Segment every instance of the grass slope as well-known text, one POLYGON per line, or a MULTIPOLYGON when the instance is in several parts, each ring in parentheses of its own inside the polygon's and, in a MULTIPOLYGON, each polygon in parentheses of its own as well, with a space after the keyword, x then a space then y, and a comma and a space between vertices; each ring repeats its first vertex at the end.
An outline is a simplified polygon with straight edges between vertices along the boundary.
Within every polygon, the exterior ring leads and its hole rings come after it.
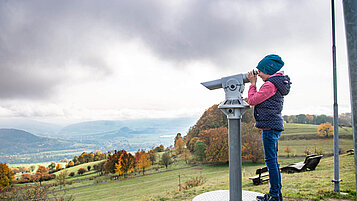
MULTIPOLYGON (((302 124, 295 124, 289 123, 285 125, 285 130, 282 134, 281 137, 290 136, 297 136, 302 137, 306 136, 306 139, 287 138, 286 140, 280 139, 279 142, 279 151, 278 156, 287 156, 287 153, 284 153, 284 148, 288 145, 291 149, 290 157, 292 155, 304 156, 305 150, 309 150, 311 154, 315 152, 315 150, 322 153, 324 155, 329 155, 333 154, 333 138, 321 138, 311 139, 311 136, 317 136, 317 129, 318 125, 302 124)), ((342 152, 353 148, 352 132, 352 128, 344 127, 339 129, 339 135, 345 137, 339 139, 339 147, 342 152), (347 139, 349 135, 350 139, 347 139)))
MULTIPOLYGON (((319 125, 305 124, 286 123, 284 124, 285 128, 285 131, 281 134, 284 135, 301 135, 316 134, 317 136, 317 129, 319 125)), ((352 128, 350 127, 344 127, 340 128, 339 126, 339 134, 342 135, 352 135, 352 128)))
MULTIPOLYGON (((114 182, 95 185, 77 189, 69 190, 66 195, 73 195, 76 200, 123 200, 127 201, 142 200, 192 200, 195 196, 207 191, 220 190, 226 190, 229 186, 228 180, 229 176, 229 169, 227 165, 221 166, 198 166, 151 175, 114 182), (178 191, 178 183, 179 185, 178 174, 181 178, 181 184, 193 177, 201 175, 207 179, 206 183, 200 186, 184 191, 178 191)), ((333 184, 331 181, 333 178, 333 157, 330 157, 322 159, 315 171, 311 171, 300 173, 290 174, 282 173, 282 180, 283 188, 282 190, 284 197, 298 199, 303 198, 307 199, 320 200, 339 196, 333 192, 333 184)), ((342 155, 340 158, 340 178, 344 180, 341 184, 341 191, 349 193, 348 195, 341 198, 352 199, 356 199, 354 175, 354 168, 353 155, 342 155)), ((248 178, 254 175, 256 168, 264 166, 261 164, 251 164, 245 163, 242 169, 243 181, 243 190, 254 191, 264 193, 269 192, 269 183, 257 186, 253 185, 248 178)), ((300 157, 293 159, 279 159, 282 166, 292 162, 297 162, 302 160, 300 157)))

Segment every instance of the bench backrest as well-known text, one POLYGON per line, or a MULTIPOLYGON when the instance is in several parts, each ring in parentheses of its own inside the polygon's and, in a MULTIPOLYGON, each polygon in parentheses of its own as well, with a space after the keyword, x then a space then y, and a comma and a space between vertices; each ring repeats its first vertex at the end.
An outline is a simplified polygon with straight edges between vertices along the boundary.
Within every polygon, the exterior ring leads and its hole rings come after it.
POLYGON ((260 174, 266 172, 268 172, 268 168, 266 167, 261 168, 256 170, 256 174, 260 174))
POLYGON ((316 154, 310 154, 312 155, 307 155, 304 161, 304 163, 307 163, 308 158, 310 158, 318 155, 316 154))
POLYGON ((309 170, 314 170, 317 166, 319 164, 320 160, 322 157, 322 155, 317 156, 309 157, 306 161, 306 168, 311 169, 309 170))

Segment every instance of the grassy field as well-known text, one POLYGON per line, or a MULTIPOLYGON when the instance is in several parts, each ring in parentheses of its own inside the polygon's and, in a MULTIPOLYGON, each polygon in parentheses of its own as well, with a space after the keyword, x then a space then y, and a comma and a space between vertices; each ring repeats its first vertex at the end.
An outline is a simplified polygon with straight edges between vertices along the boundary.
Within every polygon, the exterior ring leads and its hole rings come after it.
MULTIPOLYGON (((288 145, 292 151, 289 155, 295 155, 302 156, 305 154, 305 150, 309 150, 311 154, 316 151, 320 152, 325 155, 333 154, 334 147, 333 144, 333 138, 320 138, 316 139, 306 139, 298 140, 300 139, 286 140, 279 140, 279 151, 278 156, 287 156, 287 153, 284 153, 284 148, 288 145)), ((300 124, 292 124, 288 123, 290 124, 285 124, 285 130, 282 134, 282 136, 297 135, 306 136, 317 135, 317 129, 318 125, 300 124)), ((353 148, 352 132, 352 128, 344 127, 339 129, 339 135, 351 136, 351 139, 339 139, 339 147, 342 152, 346 151, 353 148)))
MULTIPOLYGON (((299 124, 289 123, 285 123, 284 125, 285 127, 285 131, 281 134, 284 135, 304 135, 313 134, 317 134, 317 129, 318 125, 306 124, 299 124)), ((339 128, 339 134, 342 135, 352 135, 352 128, 350 127, 341 127, 343 128, 339 128)))
MULTIPOLYGON (((117 181, 89 186, 68 191, 66 195, 73 195, 76 200, 125 200, 129 201, 144 200, 192 200, 195 196, 205 192, 217 190, 224 190, 228 189, 229 169, 227 165, 217 166, 209 166, 199 165, 201 166, 189 167, 186 169, 179 169, 171 168, 171 171, 129 179, 121 181, 117 181), (208 180, 203 185, 187 190, 179 191, 178 187, 179 183, 179 174, 181 179, 181 184, 193 177, 202 176, 208 180)), ((333 157, 329 157, 322 159, 315 171, 310 171, 291 174, 283 173, 282 176, 283 189, 282 190, 284 197, 288 198, 320 200, 339 196, 333 193, 333 184, 331 181, 333 178, 333 157)), ((349 193, 343 198, 348 199, 356 199, 355 192, 354 169, 353 155, 342 155, 340 158, 340 178, 344 180, 341 184, 341 191, 349 193)), ((255 164, 245 163, 242 170, 243 182, 243 190, 256 191, 256 192, 267 193, 269 189, 269 184, 265 183, 256 187, 248 178, 254 175, 255 169, 263 166, 263 164, 255 164)), ((279 159, 281 165, 303 160, 300 158, 292 159, 279 159)), ((184 167, 183 162, 180 167, 184 167)), ((84 184, 89 185, 88 181, 84 184)))
MULTIPOLYGON (((195 196, 205 192, 217 190, 227 190, 229 186, 228 180, 229 176, 229 165, 213 166, 206 165, 192 166, 186 165, 184 161, 178 160, 167 169, 163 168, 158 169, 152 168, 145 172, 145 177, 140 174, 132 174, 129 178, 122 180, 112 180, 111 175, 99 177, 94 177, 98 175, 93 169, 81 176, 77 176, 78 169, 83 167, 92 166, 100 161, 84 164, 66 169, 61 171, 75 172, 76 176, 66 178, 70 185, 53 187, 55 191, 67 189, 66 195, 73 195, 76 200, 126 200, 130 201, 139 200, 192 200, 195 196), (192 177, 202 176, 207 180, 203 185, 186 190, 179 191, 179 176, 182 185, 192 177)), ((323 157, 316 170, 300 173, 290 174, 282 173, 283 193, 284 197, 295 199, 304 199, 321 200, 340 196, 333 192, 333 184, 331 181, 334 175, 333 168, 333 157, 323 157)), ((317 135, 317 125, 290 124, 286 124, 286 130, 282 135, 296 136, 297 135, 309 135, 308 140, 300 140, 293 138, 289 138, 279 141, 279 159, 280 167, 293 163, 303 161, 305 149, 309 149, 311 154, 316 150, 326 156, 333 154, 333 139, 311 138, 311 135, 317 135), (283 151, 286 146, 290 147, 292 151, 289 156, 295 155, 298 157, 287 157, 287 153, 283 151)), ((348 192, 344 199, 356 200, 356 190, 354 178, 354 160, 353 155, 345 155, 340 155, 340 178, 344 180, 341 184, 341 191, 348 192)), ((254 175, 257 168, 264 167, 264 164, 260 164, 244 163, 242 168, 243 184, 243 190, 256 191, 256 192, 267 193, 269 189, 269 183, 257 186, 253 185, 249 178, 254 175)), ((353 141, 349 139, 344 138, 340 140, 340 148, 344 151, 353 148, 353 141)), ((352 128, 343 128, 339 130, 341 135, 352 135, 352 128)), ((52 180, 43 184, 51 184, 56 181, 52 180)))

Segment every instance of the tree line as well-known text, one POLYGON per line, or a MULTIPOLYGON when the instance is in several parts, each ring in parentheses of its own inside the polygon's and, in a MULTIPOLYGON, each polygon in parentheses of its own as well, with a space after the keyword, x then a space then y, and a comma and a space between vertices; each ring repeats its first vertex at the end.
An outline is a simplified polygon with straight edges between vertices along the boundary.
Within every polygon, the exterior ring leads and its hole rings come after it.
MULTIPOLYGON (((284 115, 283 118, 285 122, 289 123, 308 124, 312 124, 319 125, 325 123, 329 123, 333 124, 333 116, 328 116, 323 114, 321 115, 320 115, 301 114, 297 115, 284 115)), ((342 113, 344 114, 340 114, 338 119, 339 121, 339 126, 352 127, 352 118, 351 113, 342 113)))

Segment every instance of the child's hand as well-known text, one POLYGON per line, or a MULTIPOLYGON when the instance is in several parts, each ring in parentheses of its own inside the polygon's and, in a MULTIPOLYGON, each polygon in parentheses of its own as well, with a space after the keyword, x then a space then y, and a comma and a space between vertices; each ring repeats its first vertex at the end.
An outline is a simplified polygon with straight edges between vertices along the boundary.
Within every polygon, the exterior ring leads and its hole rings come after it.
POLYGON ((250 82, 252 85, 256 85, 257 77, 257 75, 254 75, 252 71, 250 72, 248 72, 248 77, 247 78, 250 82))

